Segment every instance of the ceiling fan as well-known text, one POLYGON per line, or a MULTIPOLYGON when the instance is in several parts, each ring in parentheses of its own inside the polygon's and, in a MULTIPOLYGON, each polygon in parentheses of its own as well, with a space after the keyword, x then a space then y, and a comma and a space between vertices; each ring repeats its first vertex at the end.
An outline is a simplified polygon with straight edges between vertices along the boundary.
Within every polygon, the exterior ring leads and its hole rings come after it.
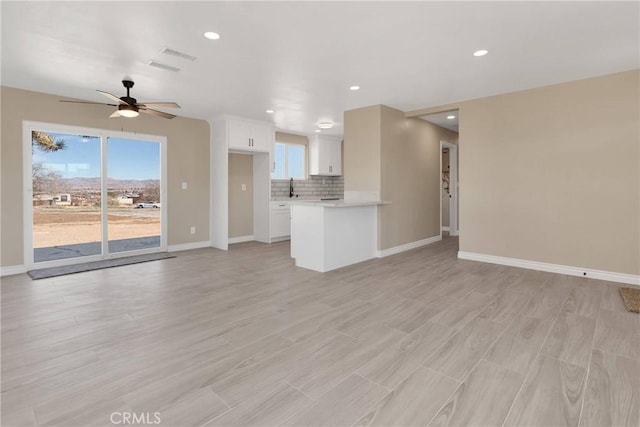
POLYGON ((81 101, 60 100, 60 102, 90 104, 107 105, 119 108, 109 118, 123 117, 130 118, 138 116, 139 112, 169 119, 176 117, 175 115, 152 109, 149 106, 158 107, 181 108, 176 102, 152 102, 138 103, 135 98, 130 97, 130 89, 134 86, 134 82, 130 80, 123 80, 122 82, 127 92, 126 96, 118 97, 105 91, 97 90, 100 93, 115 102, 117 104, 101 103, 97 102, 81 101))

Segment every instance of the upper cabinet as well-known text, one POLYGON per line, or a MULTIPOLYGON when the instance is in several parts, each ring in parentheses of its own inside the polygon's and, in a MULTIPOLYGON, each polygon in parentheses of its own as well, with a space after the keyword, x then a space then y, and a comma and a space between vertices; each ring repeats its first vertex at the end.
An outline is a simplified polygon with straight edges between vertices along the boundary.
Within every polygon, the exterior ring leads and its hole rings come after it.
POLYGON ((338 176, 342 174, 342 143, 341 138, 321 135, 313 135, 309 141, 309 174, 312 175, 338 176))
POLYGON ((273 138, 273 129, 270 125, 234 118, 226 118, 228 129, 228 145, 229 149, 264 152, 270 152, 273 138))

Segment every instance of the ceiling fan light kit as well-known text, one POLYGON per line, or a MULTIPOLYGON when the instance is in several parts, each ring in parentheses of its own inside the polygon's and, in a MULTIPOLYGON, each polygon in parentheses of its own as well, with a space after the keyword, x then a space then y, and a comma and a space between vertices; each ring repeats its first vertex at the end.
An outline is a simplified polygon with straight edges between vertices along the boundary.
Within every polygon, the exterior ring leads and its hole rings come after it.
POLYGON ((108 92, 97 90, 97 91, 117 104, 100 103, 83 101, 71 101, 61 100, 61 102, 89 104, 95 104, 113 106, 119 108, 108 117, 113 118, 122 117, 129 118, 137 117, 141 113, 158 116, 169 119, 171 119, 177 116, 150 108, 148 106, 175 108, 181 108, 176 102, 152 102, 138 103, 136 99, 130 96, 130 89, 134 86, 134 82, 130 80, 123 80, 122 83, 127 92, 126 96, 118 97, 108 92))
POLYGON ((130 105, 120 104, 122 105, 118 105, 118 115, 123 117, 130 118, 136 117, 139 115, 138 108, 134 105, 130 105))

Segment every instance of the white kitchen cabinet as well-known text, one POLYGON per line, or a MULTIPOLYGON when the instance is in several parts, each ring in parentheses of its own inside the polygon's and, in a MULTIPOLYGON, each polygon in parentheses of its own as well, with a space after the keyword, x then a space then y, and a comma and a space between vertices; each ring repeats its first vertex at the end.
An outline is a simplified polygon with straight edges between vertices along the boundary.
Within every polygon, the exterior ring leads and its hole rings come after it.
POLYGON ((276 241, 289 239, 291 233, 290 216, 290 206, 289 202, 284 201, 282 202, 271 202, 270 237, 272 242, 276 241))
POLYGON ((228 145, 229 149, 249 151, 267 152, 271 152, 271 146, 273 130, 270 126, 235 118, 226 118, 228 129, 228 145))
POLYGON ((339 176, 342 175, 342 143, 341 138, 321 135, 315 135, 310 138, 309 145, 309 175, 339 176))

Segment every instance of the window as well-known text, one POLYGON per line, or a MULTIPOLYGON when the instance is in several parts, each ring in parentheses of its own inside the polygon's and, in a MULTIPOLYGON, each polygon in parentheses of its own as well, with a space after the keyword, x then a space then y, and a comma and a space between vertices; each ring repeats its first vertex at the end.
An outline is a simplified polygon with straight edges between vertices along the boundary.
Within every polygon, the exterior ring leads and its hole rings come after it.
POLYGON ((306 179, 305 162, 305 145, 292 144, 276 142, 274 146, 274 156, 275 168, 271 175, 271 179, 306 179))

